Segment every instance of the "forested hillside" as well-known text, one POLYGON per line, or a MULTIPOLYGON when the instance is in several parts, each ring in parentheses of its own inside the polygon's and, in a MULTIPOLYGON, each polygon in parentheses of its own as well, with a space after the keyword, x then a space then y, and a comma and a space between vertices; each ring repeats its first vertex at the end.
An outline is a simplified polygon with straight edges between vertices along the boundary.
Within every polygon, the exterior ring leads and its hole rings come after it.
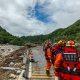
POLYGON ((41 43, 45 41, 47 39, 51 39, 52 42, 55 42, 61 39, 69 40, 72 39, 76 41, 80 42, 80 20, 77 21, 73 24, 70 26, 66 28, 62 28, 58 29, 51 33, 47 35, 43 35, 33 36, 24 37, 26 36, 22 37, 20 37, 28 42, 30 42, 34 43, 32 42, 37 43, 41 43))
POLYGON ((14 36, 9 33, 4 29, 0 26, 0 44, 10 44, 19 45, 23 45, 24 43, 24 41, 18 37, 14 36))
POLYGON ((26 36, 18 37, 14 36, 9 33, 4 29, 0 27, 0 43, 2 43, 6 44, 7 43, 17 45, 24 45, 26 43, 37 43, 42 44, 45 40, 50 39, 51 39, 52 42, 55 42, 61 39, 69 40, 72 39, 78 42, 80 42, 80 20, 77 21, 73 24, 70 26, 66 28, 62 28, 58 29, 51 33, 46 35, 42 35, 30 36, 26 36))

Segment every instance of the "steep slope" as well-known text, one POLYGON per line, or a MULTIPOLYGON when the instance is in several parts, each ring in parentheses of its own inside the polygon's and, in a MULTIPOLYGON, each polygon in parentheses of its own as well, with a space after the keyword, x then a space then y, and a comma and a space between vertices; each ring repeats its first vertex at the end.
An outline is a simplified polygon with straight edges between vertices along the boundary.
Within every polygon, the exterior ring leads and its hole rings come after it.
POLYGON ((9 33, 4 29, 0 26, 0 44, 4 44, 8 43, 8 44, 21 45, 25 42, 24 41, 18 37, 14 36, 9 33))
POLYGON ((72 39, 76 41, 80 41, 80 20, 79 20, 70 26, 64 29, 64 31, 60 34, 66 37, 66 39, 72 39))
POLYGON ((30 36, 26 36, 18 37, 14 36, 9 33, 4 29, 0 27, 0 43, 6 44, 7 43, 17 45, 24 45, 26 43, 37 43, 42 44, 45 40, 50 39, 51 39, 52 42, 55 42, 61 39, 69 40, 72 39, 78 42, 80 42, 80 20, 77 21, 73 24, 70 26, 66 28, 61 28, 56 30, 51 33, 46 35, 42 35, 30 36))
POLYGON ((57 41, 61 39, 70 40, 71 39, 79 42, 80 40, 80 20, 76 21, 75 23, 68 27, 63 29, 58 29, 51 33, 50 35, 53 36, 54 39, 51 40, 57 41))
POLYGON ((73 24, 70 26, 66 28, 62 28, 58 29, 51 33, 47 35, 42 35, 32 36, 24 37, 26 36, 22 37, 21 38, 23 39, 27 41, 27 42, 38 43, 42 43, 47 39, 51 39, 52 42, 55 42, 61 39, 69 40, 72 39, 79 42, 80 40, 80 20, 77 21, 73 24))

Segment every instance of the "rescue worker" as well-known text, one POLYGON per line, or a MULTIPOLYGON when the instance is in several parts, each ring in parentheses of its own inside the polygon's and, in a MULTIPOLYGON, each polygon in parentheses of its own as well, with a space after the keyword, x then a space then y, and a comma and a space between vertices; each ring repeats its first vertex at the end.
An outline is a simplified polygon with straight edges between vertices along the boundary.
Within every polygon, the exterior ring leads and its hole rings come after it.
POLYGON ((46 72, 47 76, 51 77, 50 76, 50 70, 52 63, 52 59, 51 61, 52 56, 51 47, 52 45, 50 40, 47 40, 45 43, 43 48, 45 53, 46 65, 46 72))
POLYGON ((54 68, 55 80, 59 80, 60 76, 60 72, 59 74, 60 70, 59 72, 63 59, 62 54, 63 53, 63 49, 65 46, 65 41, 64 40, 60 40, 57 44, 52 47, 52 49, 53 55, 55 59, 54 62, 54 68))
POLYGON ((77 54, 78 56, 77 51, 77 49, 75 47, 75 42, 73 40, 69 40, 71 41, 68 41, 65 48, 64 49, 63 56, 62 54, 63 58, 63 61, 61 65, 62 70, 61 68, 60 71, 61 69, 60 74, 61 80, 80 80, 80 64, 77 54))

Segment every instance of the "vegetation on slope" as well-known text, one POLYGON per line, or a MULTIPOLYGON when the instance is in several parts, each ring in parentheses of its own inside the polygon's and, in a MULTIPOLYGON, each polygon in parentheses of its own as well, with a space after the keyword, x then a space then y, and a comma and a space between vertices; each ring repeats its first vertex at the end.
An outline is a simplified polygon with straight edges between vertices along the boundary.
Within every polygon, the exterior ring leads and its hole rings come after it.
POLYGON ((0 26, 0 44, 8 44, 19 45, 23 45, 24 43, 24 42, 21 38, 14 36, 9 33, 4 29, 0 26))
POLYGON ((0 27, 0 43, 2 43, 6 44, 7 43, 17 45, 24 45, 26 43, 37 43, 42 44, 45 40, 50 39, 51 39, 52 42, 55 42, 61 39, 70 40, 70 39, 74 40, 78 42, 80 42, 80 20, 79 20, 70 26, 66 28, 62 28, 58 29, 51 33, 46 35, 42 35, 30 36, 26 36, 18 37, 14 36, 9 33, 4 29, 0 27))

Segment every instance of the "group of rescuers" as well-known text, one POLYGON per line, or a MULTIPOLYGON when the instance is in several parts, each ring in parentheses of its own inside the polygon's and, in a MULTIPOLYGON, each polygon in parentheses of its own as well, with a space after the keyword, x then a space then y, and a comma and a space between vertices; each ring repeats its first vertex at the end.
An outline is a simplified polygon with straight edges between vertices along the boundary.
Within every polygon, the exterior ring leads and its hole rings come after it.
POLYGON ((54 75, 55 80, 80 80, 80 52, 76 49, 75 45, 75 41, 71 40, 67 41, 61 40, 55 44, 53 46, 50 40, 46 40, 48 41, 45 41, 43 48, 44 52, 45 52, 46 66, 46 72, 47 76, 49 76, 50 78, 51 74, 50 76, 50 71, 51 65, 53 65, 54 75))

